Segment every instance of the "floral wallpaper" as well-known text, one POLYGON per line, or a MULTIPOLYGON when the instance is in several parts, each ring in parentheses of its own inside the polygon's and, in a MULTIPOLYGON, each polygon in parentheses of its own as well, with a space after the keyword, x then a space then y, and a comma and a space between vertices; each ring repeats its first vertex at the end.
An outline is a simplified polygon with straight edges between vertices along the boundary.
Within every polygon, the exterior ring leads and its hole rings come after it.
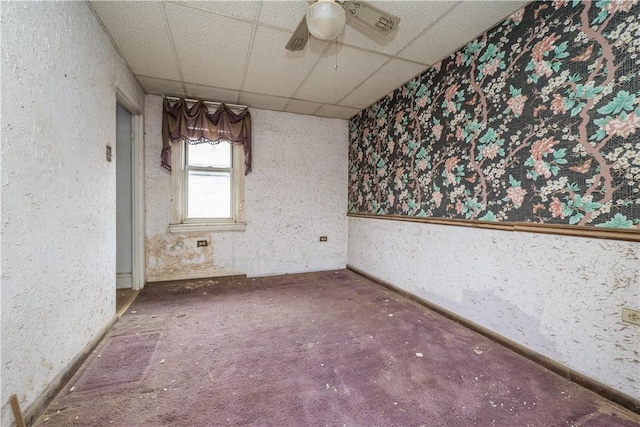
POLYGON ((640 22, 639 0, 601 0, 590 2, 559 0, 531 3, 494 28, 351 119, 349 158, 350 163, 349 212, 494 221, 519 222, 640 229, 640 22))

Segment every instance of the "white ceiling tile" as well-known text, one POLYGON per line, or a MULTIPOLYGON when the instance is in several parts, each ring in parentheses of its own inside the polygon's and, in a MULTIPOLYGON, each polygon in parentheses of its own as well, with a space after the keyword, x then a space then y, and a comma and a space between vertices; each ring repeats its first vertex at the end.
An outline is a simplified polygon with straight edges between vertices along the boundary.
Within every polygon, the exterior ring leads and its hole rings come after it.
POLYGON ((242 92, 240 96, 240 104, 245 105, 252 108, 264 109, 269 110, 282 111, 287 103, 289 98, 269 96, 265 95, 242 92))
POLYGON ((231 89, 237 89, 241 88, 247 54, 252 34, 253 25, 242 21, 172 4, 166 4, 165 8, 173 37, 183 76, 186 81, 196 84, 231 89))
POLYGON ((185 95, 181 82, 175 81, 158 79, 145 76, 137 76, 146 93, 150 94, 174 96, 184 97, 185 95))
POLYGON ((291 96, 306 77, 309 70, 318 60, 327 43, 311 39, 308 48, 301 51, 291 52, 284 48, 290 36, 288 32, 261 26, 257 31, 250 58, 244 87, 245 91, 272 95, 291 96))
POLYGON ((235 90, 231 90, 207 86, 203 86, 191 84, 185 84, 188 97, 201 99, 218 102, 222 102, 234 104, 238 103, 239 96, 240 92, 235 90))
POLYGON ((307 1, 266 1, 262 3, 259 19, 260 23, 288 30, 292 33, 300 22, 303 16, 305 16, 308 6, 307 1))
POLYGON ((343 98, 345 94, 350 92, 386 61, 388 57, 372 53, 362 51, 344 46, 339 46, 337 56, 335 45, 328 49, 326 56, 322 58, 301 89, 296 92, 295 98, 330 104, 335 104, 343 98), (338 66, 336 70, 336 61, 338 66))
POLYGON ((447 15, 417 40, 400 53, 400 57, 420 62, 433 64, 448 56, 493 26, 503 21, 506 17, 527 3, 516 1, 468 1, 460 3, 453 13, 447 15))
POLYGON ((218 14, 225 15, 229 17, 233 17, 245 20, 254 21, 257 17, 257 13, 260 5, 260 1, 243 1, 240 5, 238 1, 185 1, 171 2, 171 3, 185 7, 197 8, 218 14))
POLYGON ((339 103, 341 105, 362 108, 367 107, 376 101, 402 85, 423 71, 425 66, 401 60, 393 59, 388 62, 370 78, 364 82, 339 103))
POLYGON ((90 2, 93 9, 108 30, 115 43, 124 56, 134 73, 159 78, 173 80, 180 80, 163 16, 161 2, 139 2, 115 1, 113 2, 90 2))
POLYGON ((346 107, 334 105, 324 105, 314 114, 317 116, 338 118, 349 119, 362 110, 346 107))
POLYGON ((292 99, 286 107, 285 111, 294 113, 310 115, 314 114, 322 105, 322 104, 302 100, 292 99))
POLYGON ((343 43, 367 49, 394 55, 408 44, 422 31, 430 26, 448 12, 456 3, 448 1, 371 1, 373 5, 400 18, 398 29, 385 35, 371 28, 355 19, 350 19, 343 35, 338 39, 343 43))

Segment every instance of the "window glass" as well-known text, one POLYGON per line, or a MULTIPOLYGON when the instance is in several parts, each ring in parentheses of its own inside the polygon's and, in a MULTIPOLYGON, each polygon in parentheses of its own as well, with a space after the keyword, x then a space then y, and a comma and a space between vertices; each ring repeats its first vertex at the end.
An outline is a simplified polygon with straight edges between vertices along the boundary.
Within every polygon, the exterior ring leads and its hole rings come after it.
POLYGON ((213 172, 198 170, 189 170, 187 182, 188 201, 187 214, 187 218, 232 218, 231 203, 231 172, 213 172))
POLYGON ((231 152, 231 144, 224 141, 214 145, 205 143, 195 145, 187 144, 188 154, 188 166, 205 167, 230 168, 232 163, 231 152))

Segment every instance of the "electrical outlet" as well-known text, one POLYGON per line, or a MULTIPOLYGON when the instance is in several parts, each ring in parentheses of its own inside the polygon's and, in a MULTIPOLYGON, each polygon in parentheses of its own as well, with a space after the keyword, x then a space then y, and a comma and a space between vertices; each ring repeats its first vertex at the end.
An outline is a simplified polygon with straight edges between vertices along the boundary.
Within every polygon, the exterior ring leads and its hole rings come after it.
POLYGON ((322 242, 327 242, 327 236, 320 236, 319 241, 322 242))
POLYGON ((113 161, 112 160, 112 147, 109 145, 107 145, 106 148, 106 160, 109 162, 113 161))
POLYGON ((622 320, 626 322, 627 322, 640 326, 640 311, 631 309, 629 308, 623 307, 622 310, 622 320))
POLYGON ((208 246, 208 241, 206 240, 197 240, 197 247, 204 247, 208 246))

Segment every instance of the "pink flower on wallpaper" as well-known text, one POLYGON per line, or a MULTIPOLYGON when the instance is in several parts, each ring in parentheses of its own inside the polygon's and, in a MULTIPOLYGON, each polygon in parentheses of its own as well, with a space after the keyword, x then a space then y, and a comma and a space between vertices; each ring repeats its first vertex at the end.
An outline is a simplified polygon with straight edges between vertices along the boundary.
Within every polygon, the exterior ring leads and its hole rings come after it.
POLYGON ((619 116, 612 119, 602 126, 601 129, 609 136, 620 136, 625 138, 632 134, 635 134, 636 129, 640 127, 640 116, 637 116, 634 111, 625 117, 619 116))
POLYGON ((393 152, 395 145, 395 141, 393 140, 389 140, 387 143, 387 147, 389 152, 393 152))
POLYGON ((608 13, 613 14, 619 11, 628 12, 630 11, 632 7, 638 4, 638 0, 613 0, 604 7, 610 12, 608 13))
POLYGON ((561 201, 556 197, 552 197, 552 201, 549 207, 549 210, 554 218, 557 218, 564 219, 564 217, 562 205, 561 201))
POLYGON ((547 164, 542 160, 536 160, 534 163, 534 169, 536 173, 540 176, 543 176, 548 179, 553 175, 547 166, 547 164))
POLYGON ((442 200, 443 196, 442 193, 438 192, 434 192, 432 196, 433 199, 436 206, 436 207, 440 207, 442 200))
POLYGON ((517 11, 513 13, 510 17, 514 22, 514 23, 518 24, 522 21, 524 14, 524 8, 522 8, 517 11))
POLYGON ((527 96, 520 94, 511 98, 507 101, 507 105, 509 109, 513 112, 515 116, 520 116, 524 110, 525 104, 526 99, 527 101, 527 96))
POLYGON ((395 200, 395 197, 393 193, 389 193, 388 196, 388 201, 390 205, 393 205, 395 200))
POLYGON ((557 145, 559 142, 552 137, 546 139, 542 139, 535 142, 534 143, 531 148, 531 154, 534 160, 541 160, 544 154, 548 154, 554 152, 553 146, 557 145))
POLYGON ((456 167, 460 160, 457 156, 455 156, 450 158, 445 161, 445 168, 446 172, 451 172, 451 170, 455 167, 456 167))
POLYGON ((457 200, 455 208, 457 213, 460 214, 462 214, 463 210, 463 205, 461 201, 459 200, 457 200))
POLYGON ((446 101, 452 101, 454 95, 456 95, 459 87, 461 85, 457 84, 455 84, 448 87, 445 92, 445 97, 446 101))
POLYGON ((558 94, 554 94, 554 98, 552 102, 551 103, 551 108, 554 114, 562 114, 566 112, 562 96, 558 94))
POLYGON ((464 137, 463 133, 463 129, 461 126, 457 126, 456 129, 456 137, 458 140, 462 140, 464 137))
POLYGON ((483 157, 490 159, 494 159, 498 154, 499 150, 499 146, 496 144, 490 144, 486 146, 485 146, 482 151, 483 157))
POLYGON ((513 202, 514 206, 514 207, 519 208, 522 204, 524 197, 527 193, 528 192, 521 187, 511 187, 507 189, 507 197, 513 202))
POLYGON ((565 0, 553 0, 553 4, 552 2, 553 7, 557 10, 563 7, 567 4, 567 1, 565 0))
POLYGON ((537 75, 543 77, 551 77, 553 73, 553 71, 549 65, 546 62, 542 61, 540 62, 535 62, 535 66, 534 70, 537 75))
POLYGON ((558 34, 553 33, 540 41, 533 47, 532 52, 532 57, 534 62, 538 63, 543 61, 546 54, 551 51, 555 48, 555 42, 561 38, 558 34))
POLYGON ((441 61, 437 62, 437 63, 433 65, 434 70, 437 72, 439 72, 441 69, 442 61, 441 61))
POLYGON ((496 57, 494 57, 491 61, 487 62, 483 68, 482 71, 485 75, 491 76, 497 72, 500 59, 496 57))
POLYGON ((434 135, 437 139, 440 139, 442 133, 443 127, 441 124, 436 124, 438 125, 433 126, 432 130, 434 135))
POLYGON ((428 160, 423 158, 419 162, 418 160, 417 166, 419 170, 426 170, 428 166, 428 160))
POLYGON ((456 57, 455 62, 458 67, 462 65, 464 61, 463 62, 462 52, 460 51, 458 51, 456 55, 456 57))

